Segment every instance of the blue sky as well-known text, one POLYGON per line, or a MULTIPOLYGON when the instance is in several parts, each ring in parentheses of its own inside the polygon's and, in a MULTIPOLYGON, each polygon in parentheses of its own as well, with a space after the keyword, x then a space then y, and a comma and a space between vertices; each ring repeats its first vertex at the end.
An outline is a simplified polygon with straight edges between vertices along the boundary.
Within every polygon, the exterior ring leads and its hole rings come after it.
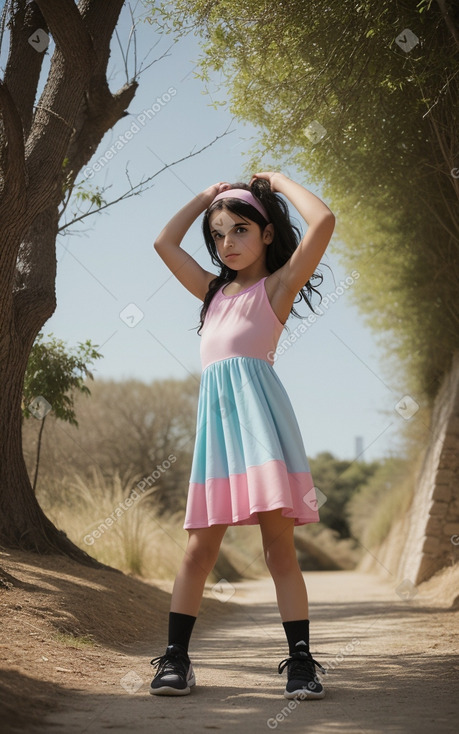
MULTIPOLYGON (((210 106, 215 98, 225 99, 225 92, 217 93, 213 81, 208 88, 192 75, 199 52, 199 39, 192 34, 171 47, 171 36, 159 36, 154 27, 147 24, 138 26, 137 53, 139 61, 152 49, 147 61, 159 60, 141 75, 139 89, 129 109, 129 115, 107 133, 89 165, 86 177, 89 187, 111 187, 104 196, 110 201, 128 189, 126 167, 132 183, 152 175, 165 166, 207 145, 229 128, 232 132, 207 148, 204 152, 164 171, 154 179, 154 186, 140 195, 120 203, 74 227, 71 233, 58 237, 57 310, 42 330, 65 340, 70 347, 89 338, 105 356, 95 364, 95 377, 117 379, 136 378, 146 382, 167 377, 184 378, 191 372, 200 374, 199 337, 195 334, 201 303, 174 278, 153 249, 153 240, 170 218, 195 195, 216 181, 240 181, 246 157, 258 131, 251 126, 232 121, 230 111, 210 106), (159 58, 169 48, 167 56, 159 58)), ((382 368, 386 356, 349 301, 349 290, 345 290, 286 352, 277 358, 275 368, 293 403, 308 456, 327 450, 344 459, 355 459, 355 437, 362 436, 364 452, 361 458, 370 461, 398 451, 398 434, 404 420, 393 408, 402 396, 391 384, 382 368)), ((338 260, 335 234, 322 261, 332 269, 323 268, 322 296, 332 293, 348 275, 338 260)), ((214 271, 201 237, 199 218, 188 231, 182 246, 207 269, 214 271)), ((108 78, 113 92, 126 82, 123 62, 115 39, 108 78)), ((129 14, 124 7, 118 28, 121 43, 126 47, 130 28, 129 14)), ((320 196, 320 191, 307 180, 307 174, 286 166, 282 170, 320 196)), ((289 326, 292 332, 301 321, 290 317, 289 326)), ((301 314, 305 318, 312 312, 303 304, 301 314)))

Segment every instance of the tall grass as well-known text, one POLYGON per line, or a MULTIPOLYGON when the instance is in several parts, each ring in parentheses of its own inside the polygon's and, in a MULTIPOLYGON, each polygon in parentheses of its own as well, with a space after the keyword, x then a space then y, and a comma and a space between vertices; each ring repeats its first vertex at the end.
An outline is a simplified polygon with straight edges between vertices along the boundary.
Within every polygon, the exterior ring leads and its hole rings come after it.
POLYGON ((392 457, 385 460, 366 486, 351 498, 346 508, 353 535, 361 541, 365 547, 374 548, 378 546, 385 540, 394 522, 408 510, 414 494, 416 479, 419 468, 419 458, 411 458, 407 460, 392 457))
POLYGON ((128 573, 158 579, 170 579, 175 575, 186 546, 187 534, 182 527, 182 517, 176 514, 165 519, 157 517, 152 498, 153 490, 147 491, 127 506, 126 501, 139 478, 132 475, 121 476, 115 473, 109 480, 96 468, 92 469, 92 478, 88 481, 76 475, 66 481, 39 491, 38 498, 46 514, 76 544, 98 560, 128 573))

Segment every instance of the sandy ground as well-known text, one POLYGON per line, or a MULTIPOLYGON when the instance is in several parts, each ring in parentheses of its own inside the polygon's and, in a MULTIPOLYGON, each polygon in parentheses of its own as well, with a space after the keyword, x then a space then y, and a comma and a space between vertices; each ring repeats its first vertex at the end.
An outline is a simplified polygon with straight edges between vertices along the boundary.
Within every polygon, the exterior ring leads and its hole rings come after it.
MULTIPOLYGON (((281 732, 312 732, 316 734, 373 734, 383 732, 427 734, 458 731, 459 708, 459 614, 452 607, 439 606, 435 592, 406 590, 397 595, 394 584, 370 574, 346 572, 313 572, 305 574, 310 597, 311 649, 315 658, 330 670, 324 679, 326 698, 316 701, 289 702, 282 695, 287 674, 277 675, 277 664, 286 656, 287 650, 275 600, 273 583, 270 578, 207 589, 202 614, 197 620, 190 650, 198 684, 187 697, 155 697, 147 693, 153 670, 149 659, 164 652, 164 644, 136 641, 122 650, 95 648, 83 682, 59 694, 59 710, 47 714, 41 727, 26 727, 33 734, 68 732, 72 734, 95 734, 103 731, 153 733, 218 731, 256 734, 273 730, 281 732), (98 667, 94 665, 94 655, 101 661, 98 667)), ((67 665, 59 665, 62 682, 78 663, 84 669, 85 653, 69 650, 67 665)), ((162 591, 169 591, 170 585, 162 582, 162 591)), ((166 613, 161 610, 163 628, 166 613)))

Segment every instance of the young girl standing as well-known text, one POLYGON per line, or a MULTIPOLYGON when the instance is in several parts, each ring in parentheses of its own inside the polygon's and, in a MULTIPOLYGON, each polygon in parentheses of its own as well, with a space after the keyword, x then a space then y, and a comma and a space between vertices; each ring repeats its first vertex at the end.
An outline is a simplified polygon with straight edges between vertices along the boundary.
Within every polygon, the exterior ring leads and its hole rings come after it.
POLYGON ((292 305, 303 298, 311 309, 308 297, 316 289, 309 283, 334 231, 335 215, 318 197, 280 172, 256 173, 249 184, 216 183, 195 197, 172 218, 156 239, 154 248, 179 281, 203 303, 200 315, 202 373, 197 414, 197 427, 184 526, 189 534, 187 548, 174 584, 169 617, 169 635, 166 653, 151 662, 158 669, 149 689, 152 694, 185 695, 196 682, 187 647, 199 611, 205 582, 217 559, 222 540, 228 525, 260 524, 266 563, 274 581, 280 615, 288 642, 289 656, 278 665, 279 674, 287 667, 288 678, 284 694, 287 698, 322 698, 325 693, 314 669, 319 666, 309 651, 308 596, 294 546, 294 526, 319 521, 314 487, 297 420, 288 396, 273 367, 276 346, 290 314, 298 315, 292 305), (207 271, 179 246, 195 218, 204 212, 203 233, 212 262, 219 270, 218 274, 207 271), (283 194, 309 225, 306 235, 300 240, 300 231, 292 225, 286 203, 278 194, 283 194))

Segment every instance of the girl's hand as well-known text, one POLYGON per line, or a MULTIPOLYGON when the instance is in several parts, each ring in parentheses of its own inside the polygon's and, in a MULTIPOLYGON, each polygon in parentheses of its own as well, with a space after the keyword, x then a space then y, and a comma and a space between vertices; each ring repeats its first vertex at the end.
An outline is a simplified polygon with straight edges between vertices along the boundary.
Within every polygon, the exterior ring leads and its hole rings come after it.
POLYGON ((271 189, 273 192, 280 191, 279 186, 281 186, 281 179, 286 178, 285 175, 280 172, 260 172, 253 175, 249 185, 251 185, 257 179, 266 179, 270 184, 271 189))
POLYGON ((203 200, 203 204, 208 208, 215 197, 220 193, 230 188, 230 184, 226 182, 221 182, 212 185, 203 191, 200 195, 203 200))

